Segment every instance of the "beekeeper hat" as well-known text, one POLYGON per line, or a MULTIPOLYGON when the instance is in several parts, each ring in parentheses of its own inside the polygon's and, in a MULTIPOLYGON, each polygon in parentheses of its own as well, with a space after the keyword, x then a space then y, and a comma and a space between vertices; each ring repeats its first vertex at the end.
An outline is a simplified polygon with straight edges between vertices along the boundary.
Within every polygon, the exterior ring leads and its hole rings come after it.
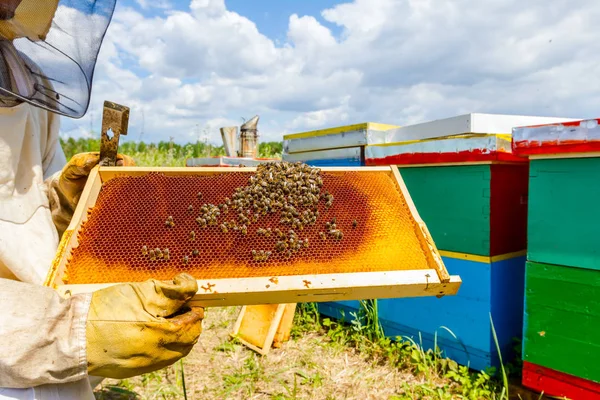
POLYGON ((74 118, 81 118, 86 113, 90 100, 93 76, 98 53, 114 11, 116 0, 0 0, 0 82, 0 90, 34 105, 62 115, 74 118))

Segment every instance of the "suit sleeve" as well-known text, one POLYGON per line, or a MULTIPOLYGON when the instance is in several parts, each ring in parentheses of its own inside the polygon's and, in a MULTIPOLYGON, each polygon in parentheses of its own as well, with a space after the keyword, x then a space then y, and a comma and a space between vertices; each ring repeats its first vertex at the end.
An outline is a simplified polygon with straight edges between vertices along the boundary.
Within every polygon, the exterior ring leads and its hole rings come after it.
POLYGON ((13 388, 26 388, 46 384, 68 383, 87 377, 86 340, 86 322, 92 294, 75 295, 66 299, 59 296, 57 292, 50 288, 6 279, 0 279, 0 336, 0 387, 13 388))

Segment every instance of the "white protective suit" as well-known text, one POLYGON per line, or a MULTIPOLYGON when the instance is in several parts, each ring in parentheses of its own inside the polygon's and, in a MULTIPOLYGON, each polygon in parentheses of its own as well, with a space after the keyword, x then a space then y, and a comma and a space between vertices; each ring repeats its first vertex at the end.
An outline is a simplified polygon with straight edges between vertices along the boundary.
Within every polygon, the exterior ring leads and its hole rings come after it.
POLYGON ((17 387, 30 386, 22 389, 0 388, 0 399, 53 400, 57 399, 82 400, 94 399, 92 389, 101 379, 87 376, 86 343, 86 321, 92 293, 61 299, 53 289, 42 286, 58 246, 59 237, 51 216, 49 205, 47 181, 58 175, 66 162, 59 140, 59 116, 26 103, 22 103, 13 107, 0 107, 0 375, 4 381, 15 382, 17 387), (38 385, 49 382, 53 384, 38 385))

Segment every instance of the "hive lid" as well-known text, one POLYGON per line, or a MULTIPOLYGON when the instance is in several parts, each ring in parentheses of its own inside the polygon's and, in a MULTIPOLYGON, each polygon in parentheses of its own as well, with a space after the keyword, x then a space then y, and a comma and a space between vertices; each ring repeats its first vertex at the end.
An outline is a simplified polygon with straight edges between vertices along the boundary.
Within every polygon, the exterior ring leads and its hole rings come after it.
POLYGON ((285 217, 277 195, 272 201, 274 212, 266 211, 264 200, 255 205, 265 184, 273 193, 292 184, 290 177, 269 181, 268 175, 256 176, 261 167, 239 168, 179 168, 97 167, 91 174, 73 219, 63 238, 54 264, 46 283, 62 293, 88 291, 116 283, 139 281, 152 278, 169 280, 178 272, 188 272, 198 280, 200 290, 193 301, 206 306, 282 303, 416 296, 438 296, 457 293, 461 278, 449 275, 425 225, 418 215, 396 167, 323 168, 315 175, 301 175, 302 187, 309 186, 312 193, 326 192, 334 197, 325 196, 310 206, 311 197, 305 192, 289 200, 295 191, 283 196, 302 218, 302 228, 298 224, 299 217, 290 211, 285 217), (169 259, 152 260, 147 252, 142 252, 142 246, 169 250, 169 259), (246 201, 255 214, 242 210, 243 217, 233 212, 235 205, 246 201), (228 208, 220 207, 219 215, 211 205, 229 204, 228 208), (280 242, 286 242, 288 247, 282 250, 280 242), (272 252, 265 261, 266 251, 272 252))
POLYGON ((293 153, 362 146, 369 144, 384 143, 385 139, 385 132, 399 126, 370 122, 348 125, 318 130, 289 134, 283 136, 283 146, 284 152, 289 154, 293 153))

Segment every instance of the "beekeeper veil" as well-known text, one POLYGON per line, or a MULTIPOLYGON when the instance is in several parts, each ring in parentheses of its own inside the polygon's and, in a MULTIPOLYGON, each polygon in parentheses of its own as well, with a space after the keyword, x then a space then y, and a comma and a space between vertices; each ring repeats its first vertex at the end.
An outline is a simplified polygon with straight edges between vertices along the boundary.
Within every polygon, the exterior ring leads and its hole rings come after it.
POLYGON ((114 11, 116 0, 0 0, 0 91, 47 110, 73 118, 81 118, 86 112, 89 104, 94 70, 99 50, 114 11))

